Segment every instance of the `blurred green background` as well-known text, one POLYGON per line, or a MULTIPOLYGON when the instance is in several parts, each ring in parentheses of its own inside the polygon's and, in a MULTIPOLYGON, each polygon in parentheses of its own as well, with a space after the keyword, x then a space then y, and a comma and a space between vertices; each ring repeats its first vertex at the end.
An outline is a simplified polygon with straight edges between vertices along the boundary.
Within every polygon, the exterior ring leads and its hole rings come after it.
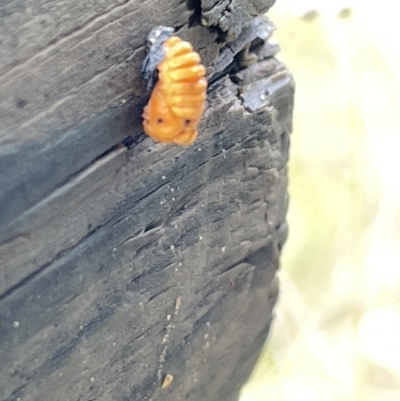
POLYGON ((280 273, 280 298, 275 310, 276 317, 266 346, 249 382, 242 392, 241 401, 377 401, 400 401, 400 21, 400 6, 397 1, 383 0, 378 2, 354 1, 320 1, 278 0, 268 15, 277 27, 274 37, 282 48, 278 56, 293 73, 296 83, 294 131, 291 137, 289 235, 283 254, 280 273))

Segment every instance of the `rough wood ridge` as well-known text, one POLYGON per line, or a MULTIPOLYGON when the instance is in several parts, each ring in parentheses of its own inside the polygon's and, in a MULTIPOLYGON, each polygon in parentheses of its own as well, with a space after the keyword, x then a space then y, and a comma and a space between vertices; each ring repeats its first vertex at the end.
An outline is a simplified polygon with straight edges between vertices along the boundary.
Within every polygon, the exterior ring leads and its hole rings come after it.
POLYGON ((62 2, 31 0, 32 6, 15 0, 0 6, 0 35, 6 39, 0 48, 0 399, 9 401, 84 400, 236 400, 240 389, 250 373, 268 333, 277 292, 274 275, 279 263, 279 252, 286 237, 287 165, 293 103, 293 80, 286 68, 274 56, 279 47, 267 43, 274 26, 260 14, 268 10, 274 1, 183 1, 111 0, 107 2, 70 0, 62 2), (179 36, 192 42, 207 67, 210 84, 206 110, 195 145, 187 148, 156 144, 142 132, 140 115, 149 95, 139 71, 145 52, 145 39, 151 27, 162 24, 177 27, 179 36), (167 389, 160 386, 166 373, 174 377, 167 389))

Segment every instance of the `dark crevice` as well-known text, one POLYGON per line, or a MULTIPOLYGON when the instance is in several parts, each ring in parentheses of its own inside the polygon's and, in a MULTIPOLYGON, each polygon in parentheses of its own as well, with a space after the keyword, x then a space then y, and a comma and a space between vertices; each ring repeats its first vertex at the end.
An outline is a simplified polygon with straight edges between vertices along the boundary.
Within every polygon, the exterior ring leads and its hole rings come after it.
POLYGON ((166 288, 161 290, 158 292, 154 294, 148 299, 146 303, 149 303, 156 298, 161 295, 165 293, 173 287, 171 287, 170 286, 166 288))
POLYGON ((217 44, 226 43, 227 34, 228 33, 223 31, 217 26, 213 27, 209 27, 210 31, 214 30, 217 31, 218 35, 215 41, 217 44))
POLYGON ((133 148, 133 147, 141 142, 146 138, 143 132, 139 135, 134 136, 136 137, 130 136, 126 137, 125 139, 121 141, 121 144, 127 148, 128 150, 133 148))
POLYGON ((14 390, 4 401, 14 401, 18 399, 22 394, 22 390, 30 383, 28 382, 27 382, 22 385, 14 390))
POLYGON ((185 24, 181 24, 181 25, 174 26, 175 34, 178 34, 181 29, 185 26, 185 24))
POLYGON ((145 193, 144 195, 136 200, 136 203, 138 203, 142 201, 143 199, 147 198, 159 190, 169 184, 167 182, 163 182, 162 184, 157 186, 157 187, 150 191, 145 193))
MULTIPOLYGON (((122 351, 123 353, 130 352, 131 352, 132 346, 134 343, 141 339, 158 326, 160 326, 160 322, 157 321, 155 324, 150 325, 147 329, 136 336, 128 342, 123 346, 122 351)), ((110 367, 112 367, 117 364, 121 362, 118 361, 120 360, 110 361, 110 367)))
POLYGON ((235 59, 233 62, 226 67, 223 71, 216 73, 211 77, 209 79, 209 86, 226 77, 236 73, 240 70, 235 59))
POLYGON ((238 261, 238 262, 231 265, 219 271, 217 276, 220 276, 229 271, 234 269, 238 266, 244 263, 246 263, 246 258, 241 259, 243 260, 238 261))
POLYGON ((186 0, 186 3, 188 10, 194 11, 193 12, 189 19, 189 25, 188 23, 189 28, 201 25, 202 8, 201 7, 201 0, 186 0))
MULTIPOLYGON (((119 224, 121 222, 128 218, 128 216, 124 216, 120 218, 108 228, 112 229, 115 226, 119 224)), ((134 234, 132 235, 136 235, 138 234, 134 234)))
POLYGON ((144 229, 142 233, 144 234, 145 233, 156 228, 161 225, 162 221, 163 220, 156 220, 158 221, 153 221, 148 224, 144 229))

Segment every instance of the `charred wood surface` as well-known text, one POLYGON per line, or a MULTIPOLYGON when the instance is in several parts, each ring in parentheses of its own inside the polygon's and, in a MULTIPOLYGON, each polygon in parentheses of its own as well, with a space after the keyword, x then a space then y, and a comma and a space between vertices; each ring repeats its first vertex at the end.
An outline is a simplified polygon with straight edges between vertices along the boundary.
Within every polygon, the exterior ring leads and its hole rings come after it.
POLYGON ((267 336, 277 295, 275 273, 279 263, 279 252, 286 238, 287 168, 294 88, 291 75, 275 55, 279 49, 268 42, 274 27, 261 13, 266 12, 275 1, 146 1, 20 1, 14 0, 0 6, 0 35, 5 38, 0 47, 0 397, 6 401, 86 400, 236 400, 241 387, 247 379, 267 336), (178 35, 192 43, 207 67, 209 83, 207 108, 199 128, 199 139, 188 148, 157 144, 142 133, 141 112, 150 95, 140 74, 147 34, 154 25, 174 26, 178 35), (169 386, 161 386, 166 374, 174 378, 169 386))

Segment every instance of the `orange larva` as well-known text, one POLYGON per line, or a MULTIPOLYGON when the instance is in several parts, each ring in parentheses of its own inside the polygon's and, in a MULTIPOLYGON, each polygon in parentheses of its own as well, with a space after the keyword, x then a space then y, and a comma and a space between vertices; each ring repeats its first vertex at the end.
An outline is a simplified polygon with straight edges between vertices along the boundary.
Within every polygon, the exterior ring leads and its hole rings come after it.
POLYGON ((174 30, 164 27, 158 27, 153 29, 149 37, 151 47, 143 65, 144 76, 149 79, 151 85, 153 72, 158 71, 158 79, 147 105, 144 109, 143 116, 144 120, 143 124, 145 132, 156 141, 168 143, 175 143, 181 145, 188 145, 194 142, 197 136, 197 126, 205 108, 207 81, 205 77, 206 71, 205 67, 200 64, 200 55, 193 50, 192 45, 176 36, 170 36, 174 30))

